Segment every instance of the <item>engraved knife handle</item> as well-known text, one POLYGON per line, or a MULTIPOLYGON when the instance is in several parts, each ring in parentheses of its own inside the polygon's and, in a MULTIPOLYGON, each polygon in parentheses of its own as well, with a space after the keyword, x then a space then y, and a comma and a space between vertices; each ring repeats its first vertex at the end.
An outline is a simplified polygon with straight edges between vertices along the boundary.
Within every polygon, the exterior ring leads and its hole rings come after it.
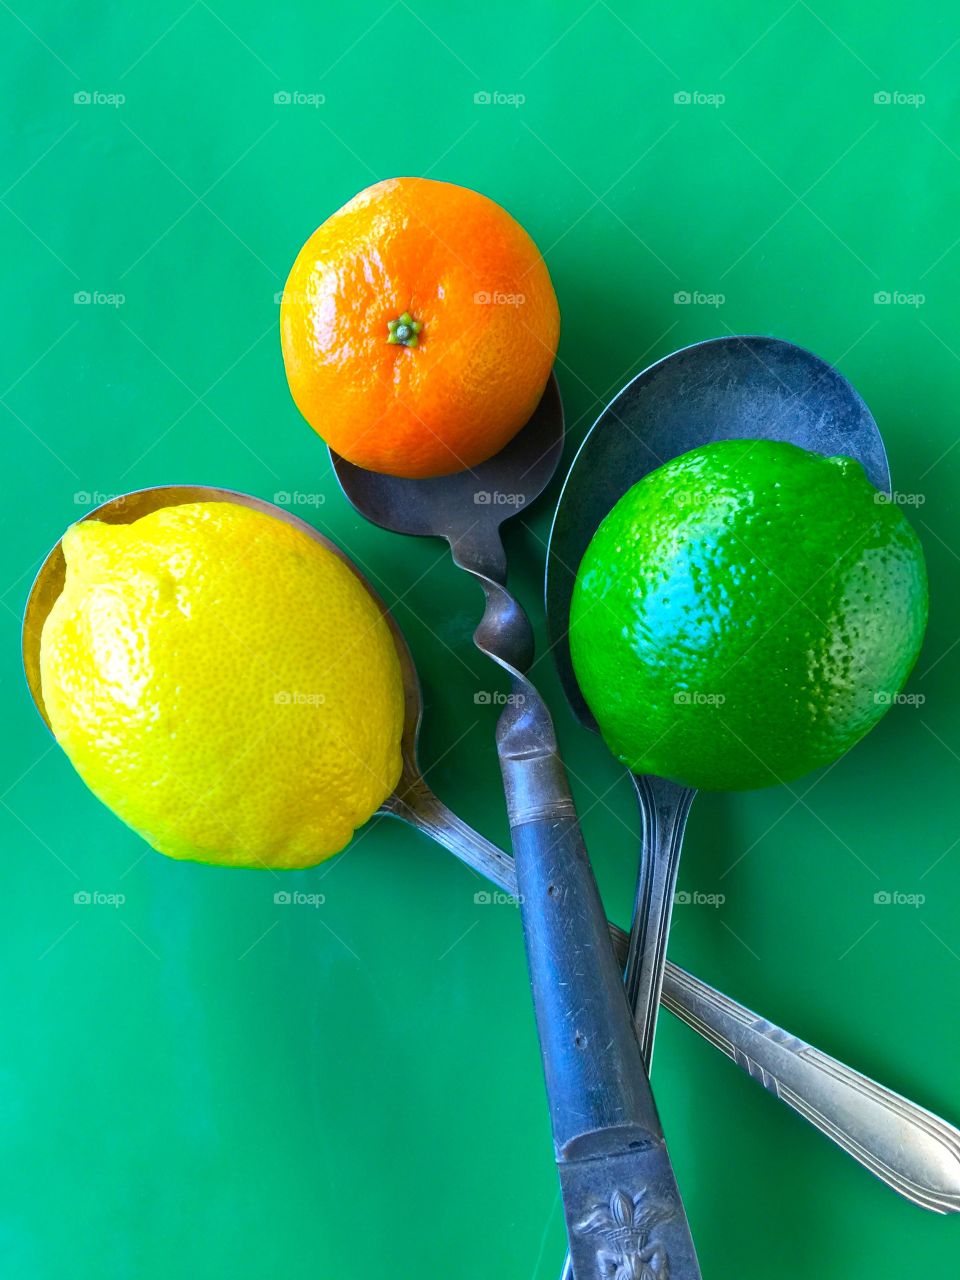
POLYGON ((527 959, 553 1130, 556 1159, 574 1274, 584 1280, 608 1276, 670 1275, 676 1280, 700 1280, 701 1273, 656 1108, 599 891, 591 867, 546 708, 533 686, 519 675, 513 681, 518 700, 503 710, 497 726, 497 744, 506 797, 527 959))

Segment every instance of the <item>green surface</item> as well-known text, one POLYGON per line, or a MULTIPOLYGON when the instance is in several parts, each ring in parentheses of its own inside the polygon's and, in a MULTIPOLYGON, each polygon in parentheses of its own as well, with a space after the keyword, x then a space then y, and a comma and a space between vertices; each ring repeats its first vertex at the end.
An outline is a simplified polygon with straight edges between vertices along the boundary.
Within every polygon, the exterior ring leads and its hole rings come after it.
POLYGON ((649 473, 624 494, 598 527, 580 563, 570 610, 570 650, 578 682, 612 753, 635 773, 661 776, 693 788, 729 791, 787 784, 838 760, 905 696, 902 690, 919 654, 927 618, 927 583, 920 542, 898 505, 880 498, 859 463, 847 457, 825 457, 780 441, 726 440, 691 450, 649 473))
MULTIPOLYGON (((323 448, 289 401, 280 361, 275 296, 305 235, 364 184, 400 172, 470 183, 505 204, 545 250, 565 317, 558 369, 570 420, 568 457, 607 396, 647 362, 689 341, 729 332, 777 333, 837 363, 864 395, 885 433, 897 490, 924 498, 914 513, 931 569, 931 628, 909 690, 926 701, 898 707, 836 768, 786 789, 696 801, 680 887, 726 900, 677 908, 670 954, 778 1022, 956 1120, 960 1058, 957 803, 957 423, 960 370, 956 29, 942 6, 685 5, 338 5, 24 6, 0 8, 7 125, 3 138, 4 330, 0 369, 5 410, 3 859, 4 969, 2 1272, 20 1278, 305 1278, 375 1275, 552 1280, 564 1240, 515 910, 473 901, 479 883, 425 839, 388 822, 364 832, 349 853, 292 881, 324 905, 275 905, 272 876, 171 863, 149 851, 89 795, 37 720, 18 671, 19 613, 38 560, 91 496, 179 480, 301 495, 298 509, 357 556, 394 605, 424 675, 427 703, 422 752, 437 792, 491 837, 505 838, 492 738, 496 707, 474 703, 491 674, 469 642, 482 600, 438 546, 366 528, 339 498, 323 448), (122 906, 74 905, 75 893, 125 894, 122 906), (123 105, 73 104, 77 92, 126 95, 123 105), (74 304, 79 291, 124 295, 123 305, 74 304), (874 903, 882 892, 925 895, 921 907, 874 903), (875 93, 925 94, 922 106, 874 102, 875 93), (721 106, 675 103, 674 94, 726 95, 721 106), (925 296, 922 305, 873 302, 881 292, 925 296), (322 106, 273 101, 293 93, 326 95, 322 106), (525 98, 475 104, 477 92, 525 98), (679 292, 725 299, 674 303, 679 292)), ((654 1081, 707 1278, 948 1275, 960 1228, 901 1202, 684 1027, 663 1017, 654 1081)), ((629 782, 598 740, 574 725, 546 657, 536 671, 555 709, 587 836, 612 914, 624 920, 630 899, 637 826, 629 782)), ((516 588, 538 620, 543 544, 555 490, 508 535, 516 588)))

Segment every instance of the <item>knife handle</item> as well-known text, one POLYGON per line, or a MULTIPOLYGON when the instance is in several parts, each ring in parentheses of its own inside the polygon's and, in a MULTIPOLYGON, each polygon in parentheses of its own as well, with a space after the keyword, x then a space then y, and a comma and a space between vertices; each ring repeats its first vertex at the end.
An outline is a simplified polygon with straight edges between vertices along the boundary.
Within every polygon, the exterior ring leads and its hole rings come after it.
POLYGON ((586 1280, 601 1276, 671 1275, 676 1280, 701 1280, 697 1257, 670 1161, 599 892, 592 871, 547 712, 532 687, 526 683, 522 710, 507 707, 498 724, 497 742, 507 801, 523 931, 553 1130, 555 1151, 574 1275, 586 1280))
POLYGON ((558 1161, 581 1135, 630 1127, 656 1134, 660 1129, 618 963, 614 957, 607 922, 559 757, 549 749, 512 755, 503 735, 499 738, 525 944, 558 1161))

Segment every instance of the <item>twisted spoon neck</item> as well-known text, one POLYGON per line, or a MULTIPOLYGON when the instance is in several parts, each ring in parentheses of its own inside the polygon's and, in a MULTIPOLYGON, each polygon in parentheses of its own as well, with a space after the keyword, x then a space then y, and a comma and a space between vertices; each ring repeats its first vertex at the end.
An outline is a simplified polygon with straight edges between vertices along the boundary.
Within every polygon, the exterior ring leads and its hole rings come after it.
MULTIPOLYGON (((504 708, 497 725, 497 743, 501 759, 528 762, 531 772, 531 785, 536 782, 534 762, 542 759, 541 771, 546 771, 548 757, 556 757, 557 743, 550 713, 539 693, 525 674, 533 662, 535 647, 533 628, 522 606, 506 587, 506 559, 497 531, 495 550, 489 543, 484 547, 463 539, 450 543, 455 563, 479 582, 484 592, 485 609, 473 637, 476 647, 504 670, 511 679, 513 696, 504 708)), ((508 791, 508 808, 514 813, 508 791)), ((540 787, 549 779, 540 777, 540 787)))

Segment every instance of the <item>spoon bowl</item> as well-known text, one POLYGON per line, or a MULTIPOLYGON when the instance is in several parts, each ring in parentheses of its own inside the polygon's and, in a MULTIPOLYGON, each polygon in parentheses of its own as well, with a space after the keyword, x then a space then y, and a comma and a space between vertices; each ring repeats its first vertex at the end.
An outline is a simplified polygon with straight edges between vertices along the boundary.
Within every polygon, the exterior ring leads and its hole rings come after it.
POLYGON ((585 726, 599 729, 577 683, 570 656, 568 618, 578 566, 597 528, 618 500, 639 480, 668 461, 705 444, 728 439, 749 438, 787 442, 824 455, 847 455, 861 462, 869 480, 879 491, 890 492, 890 474, 884 446, 874 419, 853 386, 831 365, 803 348, 773 337, 714 338, 679 350, 643 370, 610 401, 584 439, 564 481, 549 539, 545 586, 548 631, 563 688, 574 712, 585 726))
POLYGON ((410 479, 369 471, 352 464, 331 449, 330 454, 335 473, 348 501, 367 519, 389 531, 418 536, 443 536, 451 543, 476 536, 477 529, 494 529, 534 501, 554 476, 562 451, 564 435, 563 409, 556 377, 551 375, 537 408, 523 428, 500 452, 474 468, 435 478, 410 479))
POLYGON ((455 563, 478 579, 486 595, 486 610, 474 638, 479 649, 519 670, 526 670, 534 659, 534 636, 526 615, 506 590, 507 564, 499 527, 538 498, 552 478, 560 461, 564 438, 563 407, 556 378, 552 373, 538 406, 525 426, 500 452, 475 468, 436 478, 409 479, 369 471, 352 464, 330 449, 331 462, 346 499, 367 520, 389 531, 410 535, 442 537, 448 542, 455 563))
MULTIPOLYGON (((675 352, 641 372, 609 403, 583 441, 564 483, 549 539, 545 589, 549 637, 566 697, 581 722, 596 731, 599 727, 581 692, 571 660, 568 629, 570 606, 579 564, 599 524, 622 496, 643 477, 671 459, 712 442, 737 438, 784 441, 824 455, 842 454, 858 460, 876 489, 889 493, 890 479, 884 445, 873 417, 851 384, 831 365, 799 346, 771 337, 730 337, 705 341, 675 352)), ((685 824, 695 791, 664 779, 632 774, 642 812, 643 844, 626 978, 648 1065, 651 1058, 671 908, 685 824)))

